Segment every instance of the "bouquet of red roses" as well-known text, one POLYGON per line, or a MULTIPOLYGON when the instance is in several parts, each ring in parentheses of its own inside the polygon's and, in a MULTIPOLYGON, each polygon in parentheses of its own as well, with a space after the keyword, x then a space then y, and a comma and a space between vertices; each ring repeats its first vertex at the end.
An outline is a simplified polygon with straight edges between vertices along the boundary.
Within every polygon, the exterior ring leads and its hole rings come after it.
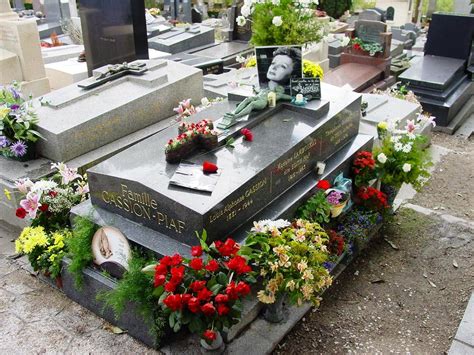
POLYGON ((159 297, 159 303, 169 319, 169 325, 176 333, 185 325, 193 333, 199 333, 204 340, 210 344, 217 336, 217 332, 236 324, 240 320, 242 309, 241 299, 251 292, 249 284, 255 282, 252 270, 245 258, 237 254, 241 246, 229 237, 225 242, 217 241, 208 246, 205 241, 207 237, 205 231, 200 239, 202 245, 192 247, 192 259, 187 259, 178 254, 163 257, 158 264, 148 266, 142 271, 154 274, 154 296, 159 297))

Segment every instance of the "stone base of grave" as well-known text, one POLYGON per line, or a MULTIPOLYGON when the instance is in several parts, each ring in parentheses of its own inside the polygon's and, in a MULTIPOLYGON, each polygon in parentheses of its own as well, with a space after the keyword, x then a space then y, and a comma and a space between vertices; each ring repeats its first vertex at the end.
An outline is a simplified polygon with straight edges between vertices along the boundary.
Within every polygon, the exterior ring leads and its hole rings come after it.
POLYGON ((342 65, 349 63, 355 63, 359 64, 368 65, 375 67, 384 73, 384 78, 389 77, 390 75, 390 69, 391 57, 385 58, 379 58, 375 56, 374 57, 349 53, 342 53, 340 63, 342 65))
POLYGON ((25 81, 21 82, 21 89, 22 91, 25 95, 26 96, 31 94, 33 98, 37 98, 42 96, 50 92, 51 91, 50 84, 48 78, 45 77, 40 79, 29 81, 25 81))
POLYGON ((87 67, 86 62, 78 62, 76 58, 70 58, 72 59, 46 64, 45 66, 46 74, 50 82, 51 89, 55 90, 60 89, 67 86, 88 78, 87 67))
POLYGON ((171 30, 152 38, 148 39, 148 44, 149 48, 173 54, 190 50, 194 48, 214 43, 214 29, 206 26, 195 26, 186 31, 181 28, 172 28, 171 30))
MULTIPOLYGON (((245 57, 249 56, 253 54, 253 48, 247 42, 233 41, 231 42, 224 42, 216 44, 214 43, 187 51, 187 54, 190 54, 198 56, 209 57, 217 59, 222 60, 224 66, 228 66, 235 65, 237 56, 241 56, 245 57)), ((237 63, 237 65, 241 65, 237 63)))
POLYGON ((369 92, 375 89, 385 89, 395 83, 395 78, 388 76, 386 78, 384 72, 380 69, 374 66, 357 63, 345 63, 347 64, 342 64, 324 76, 323 81, 329 84, 341 87, 347 86, 357 92, 369 92))
POLYGON ((84 45, 63 45, 63 46, 47 48, 42 48, 42 54, 44 65, 52 63, 61 62, 72 58, 77 59, 84 50, 84 45))

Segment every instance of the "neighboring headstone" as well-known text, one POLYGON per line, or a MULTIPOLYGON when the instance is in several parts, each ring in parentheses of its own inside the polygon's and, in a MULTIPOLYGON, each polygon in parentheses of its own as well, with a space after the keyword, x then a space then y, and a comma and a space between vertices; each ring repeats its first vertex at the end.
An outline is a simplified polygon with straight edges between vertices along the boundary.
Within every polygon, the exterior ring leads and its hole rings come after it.
POLYGON ((386 32, 387 25, 384 23, 379 21, 365 20, 360 20, 356 22, 355 27, 356 36, 362 40, 366 42, 375 42, 380 44, 383 46, 385 45, 384 41, 380 34, 386 32))
MULTIPOLYGON (((40 119, 38 130, 46 139, 38 142, 38 151, 40 155, 55 161, 66 161, 70 160, 160 121, 173 115, 173 109, 180 100, 190 98, 197 103, 202 97, 202 74, 200 70, 174 62, 160 60, 146 61, 148 70, 142 76, 125 76, 95 88, 88 90, 81 89, 77 84, 68 86, 43 97, 41 106, 37 101, 37 114, 40 119)), ((98 75, 109 68, 107 67, 97 69, 94 73, 98 75)))
POLYGON ((44 4, 43 6, 44 10, 44 14, 46 17, 46 21, 49 23, 59 23, 61 20, 61 4, 60 0, 44 0, 44 4))
POLYGON ((389 21, 394 21, 395 15, 395 8, 393 6, 389 6, 386 11, 386 20, 389 21))
POLYGON ((64 45, 64 46, 45 48, 41 48, 42 55, 44 64, 59 62, 73 58, 77 59, 84 50, 84 45, 64 45))
POLYGON ((0 84, 4 85, 10 84, 13 79, 21 83, 22 89, 25 94, 31 94, 35 97, 42 95, 50 91, 49 83, 46 77, 42 58, 36 21, 32 19, 18 20, 18 16, 12 12, 8 0, 0 0, 0 73, 0 84))
POLYGON ((344 48, 341 41, 337 38, 332 38, 328 40, 328 54, 329 64, 330 68, 335 68, 339 66, 340 64, 340 58, 344 48))
POLYGON ((366 9, 359 14, 358 20, 380 21, 383 21, 383 18, 381 14, 374 9, 366 9))
POLYGON ((167 32, 151 38, 147 41, 150 48, 160 51, 167 52, 171 54, 187 51, 191 49, 209 44, 214 43, 214 29, 202 25, 196 24, 189 27, 181 28, 183 27, 176 27, 167 32))
POLYGON ((15 0, 14 5, 14 6, 17 11, 22 10, 26 9, 25 8, 23 0, 15 0))
MULTIPOLYGON (((233 28, 234 30, 232 39, 238 41, 243 41, 247 42, 250 41, 252 34, 251 21, 247 21, 245 25, 243 26, 238 26, 237 23, 233 23, 233 28)), ((233 18, 236 20, 238 16, 242 15, 241 14, 241 9, 243 5, 243 2, 238 2, 235 7, 235 15, 233 18)))
POLYGON ((413 31, 408 31, 401 28, 392 26, 391 28, 391 32, 393 37, 393 39, 400 41, 404 43, 404 48, 407 49, 411 49, 416 41, 416 33, 413 31))
POLYGON ((137 59, 148 59, 148 51, 146 26, 144 4, 143 0, 123 0, 113 1, 113 7, 108 0, 81 0, 80 5, 80 12, 83 36, 89 75, 92 75, 92 71, 97 68, 110 64, 115 64, 125 62, 130 62, 137 59))

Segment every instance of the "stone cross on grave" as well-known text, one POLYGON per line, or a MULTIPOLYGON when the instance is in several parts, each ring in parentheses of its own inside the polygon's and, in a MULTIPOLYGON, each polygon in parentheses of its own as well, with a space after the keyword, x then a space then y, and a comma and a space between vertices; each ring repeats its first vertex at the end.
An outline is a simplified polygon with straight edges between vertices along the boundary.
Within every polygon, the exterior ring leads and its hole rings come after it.
POLYGON ((107 82, 117 79, 126 75, 141 75, 148 70, 145 63, 136 63, 130 64, 126 62, 120 64, 112 65, 108 66, 106 70, 99 73, 99 74, 92 77, 87 80, 81 81, 77 86, 86 90, 91 89, 104 84, 107 82))

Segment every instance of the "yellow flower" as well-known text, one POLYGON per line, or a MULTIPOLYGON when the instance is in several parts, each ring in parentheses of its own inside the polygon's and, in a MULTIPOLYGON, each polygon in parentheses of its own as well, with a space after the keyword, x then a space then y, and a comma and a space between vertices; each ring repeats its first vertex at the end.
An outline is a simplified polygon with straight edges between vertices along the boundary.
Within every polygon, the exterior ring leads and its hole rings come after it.
POLYGON ((5 188, 4 191, 4 193, 6 197, 10 202, 11 200, 11 195, 10 191, 5 188))
POLYGON ((286 287, 287 288, 291 291, 293 291, 295 289, 296 285, 296 284, 294 280, 291 280, 287 282, 286 287))
POLYGON ((289 267, 291 266, 291 262, 288 260, 290 259, 288 255, 284 254, 285 255, 280 255, 279 258, 280 258, 279 265, 283 267, 289 267))
POLYGON ((310 299, 312 295, 314 290, 313 289, 310 284, 305 284, 301 287, 301 291, 305 300, 309 300, 310 299))
POLYGON ((302 278, 305 280, 313 280, 314 278, 314 276, 312 272, 310 272, 312 271, 308 269, 304 271, 302 278))
POLYGON ((248 58, 245 64, 245 68, 249 68, 254 67, 257 65, 256 57, 255 56, 251 56, 253 57, 248 58))
POLYGON ((303 73, 305 77, 311 77, 313 78, 318 77, 322 79, 324 74, 323 70, 322 70, 321 66, 313 62, 304 59, 303 62, 303 73))
POLYGON ((274 247, 273 250, 275 253, 275 254, 279 256, 282 255, 286 254, 286 248, 283 246, 276 246, 278 247, 274 247))
POLYGON ((260 275, 264 277, 265 276, 269 273, 268 272, 266 269, 262 268, 260 271, 260 275))
POLYGON ((388 125, 386 121, 381 121, 383 122, 378 123, 377 127, 384 130, 388 129, 388 125))
POLYGON ((301 260, 303 261, 300 261, 297 265, 298 270, 302 273, 306 270, 308 265, 307 264, 306 260, 301 260))
POLYGON ((271 304, 275 302, 275 294, 271 293, 270 294, 266 294, 266 292, 262 290, 257 293, 257 297, 260 302, 267 304, 271 304))
POLYGON ((278 280, 274 279, 269 280, 268 285, 267 283, 266 290, 267 290, 272 293, 276 293, 279 287, 279 285, 278 280))
POLYGON ((46 233, 43 227, 25 227, 19 237, 15 243, 16 248, 17 252, 22 253, 28 254, 32 252, 38 246, 42 247, 46 247, 48 244, 48 238, 46 233))
POLYGON ((2 107, 1 109, 0 107, 0 118, 3 119, 10 111, 10 109, 6 107, 2 107))
POLYGON ((277 271, 279 267, 278 263, 269 262, 270 267, 272 272, 276 272, 277 271))

